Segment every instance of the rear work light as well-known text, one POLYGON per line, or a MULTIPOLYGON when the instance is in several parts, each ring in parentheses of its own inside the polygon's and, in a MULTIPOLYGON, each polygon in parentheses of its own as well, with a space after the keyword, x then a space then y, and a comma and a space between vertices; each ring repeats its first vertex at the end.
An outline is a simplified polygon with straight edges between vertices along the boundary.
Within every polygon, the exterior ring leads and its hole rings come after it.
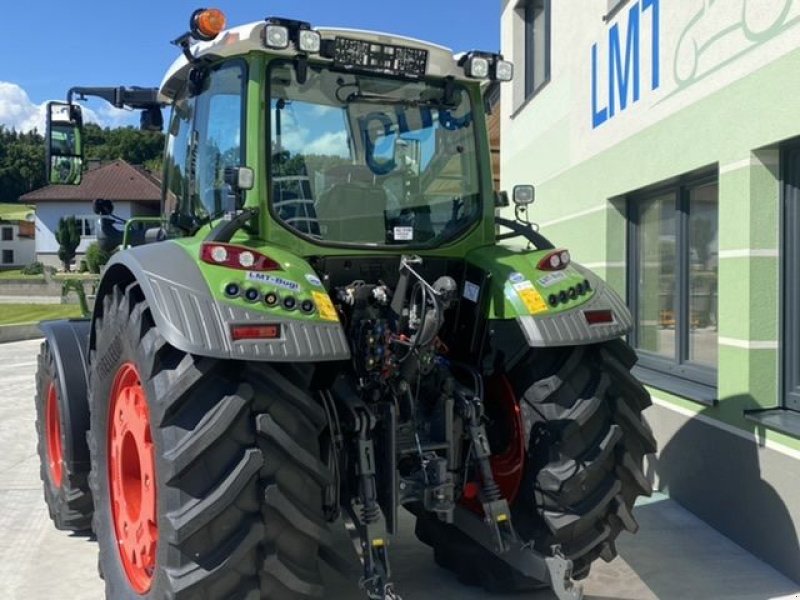
POLYGON ((273 324, 247 325, 235 325, 231 326, 231 336, 234 341, 265 339, 279 339, 281 336, 281 326, 278 322, 273 324))
POLYGON ((571 262, 569 251, 564 249, 559 249, 551 252, 541 259, 537 265, 538 269, 545 271, 553 271, 562 270, 568 266, 571 262))
POLYGON ((614 322, 614 318, 613 311, 609 309, 603 310, 590 310, 584 311, 584 317, 589 325, 594 325, 609 324, 614 322))
POLYGON ((272 271, 281 270, 279 263, 264 255, 248 248, 224 243, 212 243, 202 243, 200 255, 202 261, 209 264, 243 270, 256 271, 272 271))

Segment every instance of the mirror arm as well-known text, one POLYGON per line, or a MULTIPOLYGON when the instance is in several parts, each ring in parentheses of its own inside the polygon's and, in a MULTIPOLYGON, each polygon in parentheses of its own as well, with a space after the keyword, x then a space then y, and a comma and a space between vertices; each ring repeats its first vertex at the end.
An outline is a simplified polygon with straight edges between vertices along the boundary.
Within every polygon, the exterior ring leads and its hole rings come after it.
POLYGON ((128 88, 122 86, 118 87, 72 87, 67 94, 67 102, 73 105, 73 97, 78 95, 78 99, 84 99, 88 96, 98 97, 108 102, 116 108, 128 107, 134 109, 144 109, 163 106, 158 99, 158 88, 148 88, 134 87, 128 88))
POLYGON ((524 225, 514 221, 500 217, 495 217, 495 223, 510 230, 512 232, 498 235, 498 239, 502 240, 517 237, 523 237, 533 244, 539 250, 548 250, 556 248, 550 241, 541 234, 533 229, 533 227, 524 225))

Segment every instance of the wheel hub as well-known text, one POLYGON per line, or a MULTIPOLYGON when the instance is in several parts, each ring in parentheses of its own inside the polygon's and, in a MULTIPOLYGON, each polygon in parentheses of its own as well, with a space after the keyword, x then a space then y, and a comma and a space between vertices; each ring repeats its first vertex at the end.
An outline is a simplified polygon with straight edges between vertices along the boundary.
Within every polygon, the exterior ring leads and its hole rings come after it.
POLYGON ((55 383, 51 381, 48 388, 45 411, 45 421, 48 470, 49 476, 52 483, 56 488, 60 488, 63 480, 63 449, 62 445, 60 416, 57 393, 55 383))
POLYGON ((132 363, 125 363, 118 370, 111 393, 108 426, 109 485, 113 526, 122 564, 130 585, 140 595, 150 590, 155 569, 158 536, 156 502, 155 458, 146 398, 138 371, 132 363))

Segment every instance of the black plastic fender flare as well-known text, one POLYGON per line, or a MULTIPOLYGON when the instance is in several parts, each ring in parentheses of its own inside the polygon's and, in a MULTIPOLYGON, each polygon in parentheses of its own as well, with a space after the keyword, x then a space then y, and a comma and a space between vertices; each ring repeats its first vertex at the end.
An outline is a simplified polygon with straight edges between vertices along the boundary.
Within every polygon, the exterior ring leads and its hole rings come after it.
POLYGON ((87 395, 88 385, 88 352, 91 323, 90 319, 71 319, 65 320, 43 321, 39 326, 50 349, 55 362, 60 393, 58 397, 65 442, 69 446, 63 454, 71 471, 80 471, 89 465, 89 452, 86 436, 89 426, 89 408, 87 395))

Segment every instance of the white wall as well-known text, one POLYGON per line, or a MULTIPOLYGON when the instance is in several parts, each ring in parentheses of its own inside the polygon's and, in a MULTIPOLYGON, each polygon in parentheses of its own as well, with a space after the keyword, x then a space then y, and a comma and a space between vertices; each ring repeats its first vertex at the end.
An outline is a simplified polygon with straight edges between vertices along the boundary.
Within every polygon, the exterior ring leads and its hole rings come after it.
POLYGON ((542 183, 659 122, 800 47, 800 0, 679 0, 628 0, 605 22, 608 0, 594 0, 579 3, 551 0, 551 80, 528 103, 524 105, 524 22, 516 0, 504 0, 501 22, 502 53, 516 64, 515 81, 501 99, 502 168, 503 188, 508 189, 519 183, 542 183), (638 74, 638 99, 633 97, 638 74))
POLYGON ((0 225, 0 230, 9 227, 13 229, 13 239, 10 241, 3 241, 0 235, 0 261, 2 258, 2 250, 12 250, 14 254, 14 261, 11 263, 0 263, 0 268, 17 267, 24 266, 34 261, 35 253, 35 244, 34 239, 26 237, 19 237, 19 229, 18 224, 10 222, 2 222, 0 225))
MULTIPOLYGON (((84 217, 96 220, 97 216, 93 214, 91 202, 59 202, 39 202, 36 207, 36 254, 42 262, 52 263, 45 259, 45 255, 57 255, 59 245, 55 237, 55 232, 60 218, 68 216, 84 217)), ((132 218, 132 202, 117 202, 114 208, 114 213, 124 219, 132 218)), ((82 255, 91 243, 96 240, 96 236, 84 236, 76 252, 82 255)), ((54 264, 59 264, 57 260, 54 264)))

